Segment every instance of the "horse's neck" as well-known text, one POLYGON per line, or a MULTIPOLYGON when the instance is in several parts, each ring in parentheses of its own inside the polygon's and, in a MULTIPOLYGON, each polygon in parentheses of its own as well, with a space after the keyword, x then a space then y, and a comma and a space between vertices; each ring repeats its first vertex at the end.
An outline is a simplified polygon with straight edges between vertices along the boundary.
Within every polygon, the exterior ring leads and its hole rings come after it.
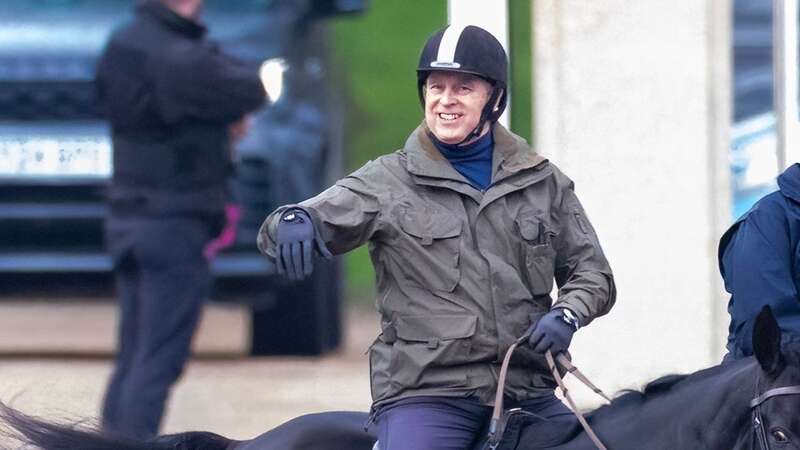
MULTIPOLYGON (((702 376, 693 381, 691 377, 683 380, 664 393, 638 403, 613 405, 591 417, 591 425, 610 449, 648 449, 657 450, 693 448, 734 448, 734 442, 749 419, 749 404, 755 385, 753 364, 736 364, 734 368, 720 369, 719 373, 702 376)), ((564 446, 558 447, 559 450, 582 450, 595 448, 583 433, 578 438, 564 446)))
MULTIPOLYGON (((734 365, 716 377, 708 377, 695 385, 687 388, 689 395, 684 399, 686 407, 693 410, 686 416, 686 429, 695 431, 705 445, 700 448, 723 449, 737 448, 734 444, 744 429, 749 429, 750 413, 750 402, 755 395, 756 377, 760 370, 754 360, 734 365)), ((679 392, 675 395, 680 396, 679 392)))

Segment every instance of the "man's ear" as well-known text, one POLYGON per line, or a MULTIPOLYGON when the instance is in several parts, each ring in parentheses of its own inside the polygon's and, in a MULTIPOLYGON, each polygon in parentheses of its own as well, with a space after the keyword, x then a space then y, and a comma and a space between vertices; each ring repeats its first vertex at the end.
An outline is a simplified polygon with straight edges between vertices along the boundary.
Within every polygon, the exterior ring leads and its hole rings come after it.
POLYGON ((752 342, 755 356, 763 370, 769 374, 774 374, 780 371, 783 366, 783 359, 780 348, 781 340, 781 331, 769 305, 765 305, 755 320, 755 324, 753 328, 752 342))

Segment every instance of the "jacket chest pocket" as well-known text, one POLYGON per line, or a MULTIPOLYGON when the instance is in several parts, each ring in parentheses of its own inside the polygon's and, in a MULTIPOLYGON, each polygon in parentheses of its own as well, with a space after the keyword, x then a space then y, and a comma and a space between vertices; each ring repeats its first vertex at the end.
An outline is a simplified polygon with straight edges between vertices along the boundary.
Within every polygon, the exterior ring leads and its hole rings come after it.
POLYGON ((462 225, 462 221, 450 215, 440 214, 425 215, 405 214, 400 217, 399 224, 401 232, 394 248, 400 257, 399 265, 406 278, 415 282, 424 288, 434 291, 453 291, 460 280, 460 270, 459 265, 462 225))
POLYGON ((532 294, 536 296, 549 294, 553 287, 556 253, 552 246, 552 239, 555 234, 550 230, 546 223, 534 215, 525 215, 515 219, 522 241, 522 258, 524 263, 523 274, 527 279, 532 294))

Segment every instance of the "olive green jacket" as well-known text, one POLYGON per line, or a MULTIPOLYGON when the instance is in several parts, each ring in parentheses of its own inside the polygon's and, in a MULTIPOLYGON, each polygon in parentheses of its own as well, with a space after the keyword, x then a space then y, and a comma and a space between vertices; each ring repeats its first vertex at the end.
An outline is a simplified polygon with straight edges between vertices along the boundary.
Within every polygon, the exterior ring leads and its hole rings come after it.
MULTIPOLYGON (((423 124, 410 135, 403 149, 370 162, 315 197, 298 204, 309 213, 323 242, 333 254, 345 253, 367 242, 375 271, 382 332, 370 349, 372 398, 377 405, 403 397, 418 395, 475 396, 490 404, 496 388, 500 362, 509 345, 554 305, 550 296, 555 278, 559 289, 555 305, 573 310, 584 326, 610 310, 616 298, 612 274, 596 236, 574 192, 572 182, 551 163, 533 151, 525 141, 497 124, 494 128, 494 150, 492 184, 484 193, 469 184, 434 147, 423 124)), ((525 347, 519 350, 509 370, 506 395, 519 401, 551 392, 555 384, 542 357, 525 347)), ((277 220, 285 206, 270 214, 259 232, 258 247, 273 259, 275 254, 274 231, 277 220)))

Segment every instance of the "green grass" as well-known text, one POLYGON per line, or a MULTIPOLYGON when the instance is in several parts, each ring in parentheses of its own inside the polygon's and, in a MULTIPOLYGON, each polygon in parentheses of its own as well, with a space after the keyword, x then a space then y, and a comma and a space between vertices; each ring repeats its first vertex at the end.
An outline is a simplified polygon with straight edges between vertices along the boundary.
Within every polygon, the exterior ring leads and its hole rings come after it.
POLYGON ((532 63, 531 0, 508 0, 510 39, 509 51, 511 64, 510 71, 510 89, 512 106, 510 119, 512 131, 531 142, 532 132, 532 85, 531 81, 532 63))
MULTIPOLYGON (((447 2, 443 0, 406 0, 402 1, 372 0, 365 14, 334 19, 333 26, 335 57, 347 89, 347 170, 353 170, 379 155, 391 152, 401 147, 408 135, 422 120, 422 110, 418 100, 415 71, 422 46, 431 34, 447 23, 447 2)), ((530 81, 531 61, 530 0, 509 0, 510 29, 511 85, 512 102, 511 129, 527 139, 531 137, 531 90, 530 81)), ((365 246, 346 256, 346 300, 352 304, 369 305, 374 299, 374 272, 365 246)))

